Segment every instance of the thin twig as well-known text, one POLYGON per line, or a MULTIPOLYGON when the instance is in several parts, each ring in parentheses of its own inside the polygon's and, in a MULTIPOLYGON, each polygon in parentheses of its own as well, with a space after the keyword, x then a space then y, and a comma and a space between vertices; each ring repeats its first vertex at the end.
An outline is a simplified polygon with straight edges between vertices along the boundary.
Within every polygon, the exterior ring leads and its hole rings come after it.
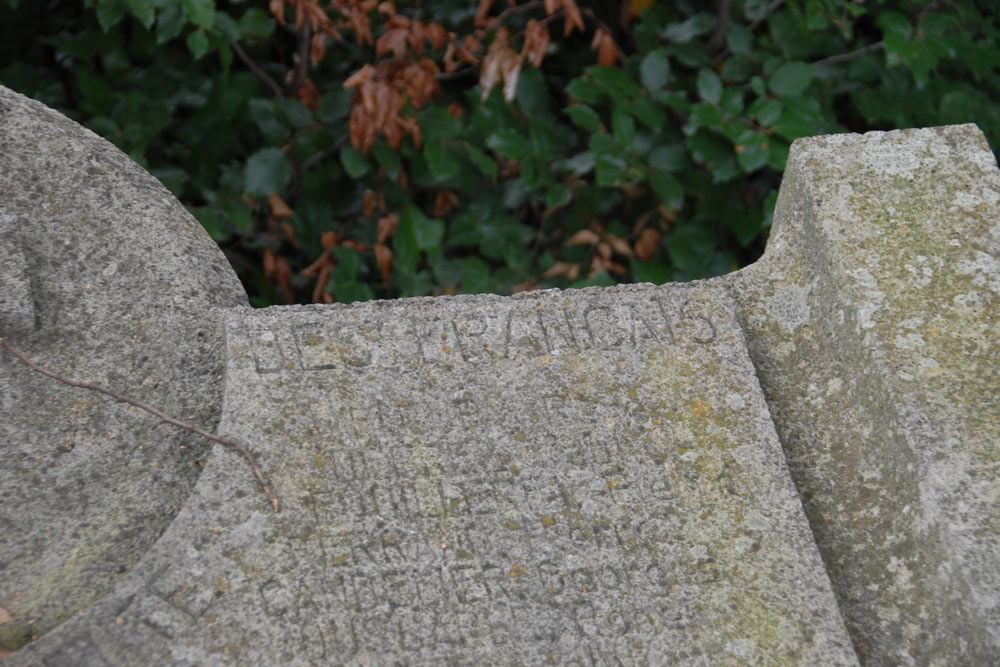
POLYGON ((280 503, 267 481, 260 467, 252 455, 244 445, 236 439, 214 435, 174 418, 168 416, 159 410, 143 403, 138 400, 90 383, 71 380, 38 365, 0 337, 0 345, 10 352, 29 368, 69 386, 91 390, 110 396, 119 402, 127 403, 150 413, 157 417, 163 422, 171 424, 210 440, 233 448, 241 454, 250 466, 259 485, 270 500, 275 512, 279 511, 280 503))
POLYGON ((730 19, 730 10, 731 0, 721 0, 717 14, 718 16, 717 23, 712 35, 708 43, 709 52, 715 52, 722 48, 726 42, 727 31, 730 19))
POLYGON ((297 94, 300 87, 305 83, 308 73, 311 39, 311 29, 308 21, 304 21, 297 35, 298 45, 293 79, 291 87, 293 94, 297 94))
POLYGON ((784 0, 773 0, 765 9, 749 26, 749 30, 752 31, 767 19, 768 16, 779 8, 784 2, 784 0))
POLYGON ((283 97, 283 92, 279 85, 265 72, 258 66, 254 63, 240 45, 237 40, 230 41, 230 47, 253 74, 270 88, 275 97, 283 97))
POLYGON ((885 41, 880 41, 851 52, 842 54, 834 55, 812 63, 813 66, 820 67, 832 65, 852 60, 859 57, 884 49, 885 45, 885 41))

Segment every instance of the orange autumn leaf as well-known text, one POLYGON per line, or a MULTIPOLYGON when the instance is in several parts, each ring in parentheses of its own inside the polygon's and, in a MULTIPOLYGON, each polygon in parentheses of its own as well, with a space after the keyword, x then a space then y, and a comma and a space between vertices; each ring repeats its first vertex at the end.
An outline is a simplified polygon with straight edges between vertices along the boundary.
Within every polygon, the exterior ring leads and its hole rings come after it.
POLYGON ((291 209, 278 194, 273 193, 268 197, 269 211, 271 216, 278 219, 282 219, 291 217, 295 214, 291 209))
POLYGON ((377 244, 382 244, 390 238, 395 235, 398 224, 398 215, 395 213, 391 213, 377 220, 377 244))
POLYGON ((595 32, 591 45, 592 50, 598 51, 598 64, 602 66, 614 66, 619 58, 619 52, 617 46, 610 34, 603 27, 599 27, 595 32))
POLYGON ((374 246, 374 253, 377 266, 383 278, 384 282, 389 283, 392 273, 393 253, 385 244, 380 242, 374 246))
POLYGON ((657 230, 650 228, 645 228, 640 233, 639 237, 634 244, 634 250, 637 258, 644 261, 649 261, 654 255, 660 244, 661 239, 661 235, 657 230))
POLYGON ((600 236, 592 230, 588 229, 584 229, 577 232, 564 242, 564 245, 592 245, 597 244, 600 240, 600 236))
POLYGON ((546 25, 534 19, 530 19, 525 30, 525 39, 521 54, 522 58, 526 59, 536 68, 541 67, 550 40, 550 36, 546 25))
POLYGON ((567 36, 572 33, 574 27, 584 33, 585 28, 582 16, 580 11, 576 4, 575 0, 561 0, 564 9, 566 13, 564 34, 567 36))

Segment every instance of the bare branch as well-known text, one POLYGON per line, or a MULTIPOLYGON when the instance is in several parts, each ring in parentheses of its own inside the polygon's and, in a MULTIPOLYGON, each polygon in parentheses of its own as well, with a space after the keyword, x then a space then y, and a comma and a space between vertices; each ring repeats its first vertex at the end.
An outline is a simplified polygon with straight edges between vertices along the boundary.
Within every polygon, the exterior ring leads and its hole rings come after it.
POLYGON ((885 45, 885 41, 880 41, 851 52, 832 56, 812 63, 816 67, 820 67, 832 65, 852 60, 859 57, 884 49, 885 45))
POLYGON ((275 97, 283 97, 283 92, 279 85, 265 72, 251 60, 247 53, 243 49, 237 40, 231 40, 230 46, 239 59, 246 65, 249 70, 270 88, 275 97))
POLYGON ((32 361, 2 338, 0 338, 0 345, 11 353, 31 369, 69 386, 95 391, 109 396, 120 402, 127 403, 143 410, 159 418, 161 422, 168 423, 215 442, 231 447, 240 453, 251 467, 257 482, 270 500, 275 512, 279 511, 280 503, 267 481, 260 467, 252 455, 244 445, 236 439, 210 434, 198 428, 171 417, 156 409, 135 399, 105 388, 89 383, 71 380, 40 366, 32 361))
POLYGON ((767 17, 779 8, 784 4, 784 0, 773 0, 765 9, 762 14, 755 19, 749 26, 751 32, 767 19, 767 17))
POLYGON ((293 80, 291 86, 293 93, 297 93, 300 87, 305 83, 308 72, 311 38, 312 36, 309 21, 303 21, 302 25, 297 36, 298 40, 295 66, 293 80))
POLYGON ((726 35, 730 19, 730 12, 731 0, 721 0, 717 13, 718 17, 716 26, 710 39, 708 44, 710 52, 717 52, 726 44, 726 35))

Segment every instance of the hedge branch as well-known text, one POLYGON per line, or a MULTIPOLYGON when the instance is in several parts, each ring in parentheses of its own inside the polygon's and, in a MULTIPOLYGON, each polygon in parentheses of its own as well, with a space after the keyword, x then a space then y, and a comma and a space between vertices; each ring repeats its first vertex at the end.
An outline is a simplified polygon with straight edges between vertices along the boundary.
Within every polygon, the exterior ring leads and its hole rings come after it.
POLYGON ((95 391, 111 397, 117 401, 127 403, 156 416, 161 422, 168 423, 220 444, 233 448, 242 455, 251 468, 258 484, 270 500, 275 512, 279 512, 280 504, 264 475, 262 470, 248 449, 239 441, 233 438, 214 435, 169 416, 157 409, 138 400, 90 383, 71 380, 36 364, 1 337, 0 345, 11 353, 31 369, 69 386, 95 391))
POLYGON ((248 68, 252 73, 266 85, 277 98, 283 97, 283 92, 279 85, 251 59, 241 46, 237 40, 230 41, 230 47, 237 56, 248 68))

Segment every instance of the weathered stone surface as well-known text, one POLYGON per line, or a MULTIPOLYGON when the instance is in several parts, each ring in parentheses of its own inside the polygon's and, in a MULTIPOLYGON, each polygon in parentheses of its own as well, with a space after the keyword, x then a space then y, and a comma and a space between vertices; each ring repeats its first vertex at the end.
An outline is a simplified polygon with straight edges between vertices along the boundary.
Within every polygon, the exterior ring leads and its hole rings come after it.
MULTIPOLYGON (((217 247, 184 208, 151 176, 104 140, 47 108, 0 86, 0 335, 56 372, 122 390, 211 428, 219 418, 222 333, 211 307, 246 304, 245 293, 217 247)), ((183 503, 200 471, 194 464, 207 454, 207 444, 96 394, 62 386, 22 366, 9 354, 0 350, 0 607, 13 614, 13 622, 0 625, 0 646, 16 647, 42 634, 104 593, 156 540, 183 503)))
POLYGON ((1000 236, 1000 172, 981 132, 973 125, 803 139, 793 144, 766 254, 757 264, 726 278, 741 305, 749 347, 796 482, 841 603, 850 632, 871 664, 996 664, 1000 659, 1000 236))
POLYGON ((113 664, 141 664, 147 655, 168 655, 179 664, 372 664, 596 662, 745 664, 764 660, 790 664, 855 664, 853 650, 799 503, 726 292, 715 287, 634 288, 410 300, 349 306, 229 311, 223 430, 253 444, 285 507, 275 515, 236 455, 217 451, 186 505, 164 537, 136 567, 131 589, 87 610, 90 641, 113 664))
POLYGON ((1000 351, 1000 173, 980 133, 972 126, 802 139, 792 147, 767 252, 757 264, 730 276, 688 285, 431 299, 251 311, 223 258, 178 204, 119 152, 56 114, 0 88, 0 333, 55 370, 123 389, 208 426, 221 414, 220 430, 243 438, 260 458, 285 506, 275 515, 237 453, 203 445, 105 399, 53 384, 0 356, 0 429, 0 528, 15 538, 0 544, 0 607, 14 611, 14 623, 0 625, 0 644, 17 645, 79 607, 82 611, 8 658, 9 665, 298 664, 579 663, 976 665, 1000 662, 1000 351))

